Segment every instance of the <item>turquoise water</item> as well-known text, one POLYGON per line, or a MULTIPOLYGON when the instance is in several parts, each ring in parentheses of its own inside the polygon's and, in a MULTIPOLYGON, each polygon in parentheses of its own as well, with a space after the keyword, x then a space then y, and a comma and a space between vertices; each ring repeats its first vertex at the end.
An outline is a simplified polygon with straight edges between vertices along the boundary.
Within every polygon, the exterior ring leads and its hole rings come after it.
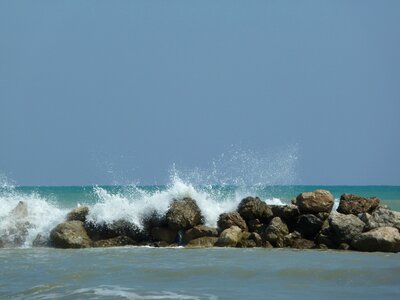
POLYGON ((235 209, 242 198, 254 194, 270 204, 285 204, 301 192, 322 188, 330 190, 337 200, 344 192, 368 196, 376 196, 393 209, 400 210, 400 186, 266 186, 246 187, 224 186, 194 186, 177 179, 168 186, 97 186, 75 187, 18 187, 4 185, 0 190, 0 236, 6 233, 12 221, 9 217, 10 212, 21 200, 28 204, 27 220, 32 226, 22 246, 0 250, 0 299, 291 299, 295 297, 299 299, 400 299, 400 254, 346 252, 330 251, 297 251, 286 249, 201 249, 130 247, 101 249, 64 250, 32 247, 32 241, 38 234, 47 235, 54 226, 63 221, 67 212, 79 204, 87 204, 90 208, 89 218, 107 222, 123 218, 139 224, 143 213, 152 208, 165 212, 172 199, 187 196, 196 199, 209 225, 214 226, 219 213, 235 209))

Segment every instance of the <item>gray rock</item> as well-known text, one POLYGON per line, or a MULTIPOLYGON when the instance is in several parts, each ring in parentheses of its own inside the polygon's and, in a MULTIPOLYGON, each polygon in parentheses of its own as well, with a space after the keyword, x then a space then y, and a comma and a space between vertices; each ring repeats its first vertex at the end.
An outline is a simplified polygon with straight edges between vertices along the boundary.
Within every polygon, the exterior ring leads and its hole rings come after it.
POLYGON ((265 240, 269 242, 275 247, 283 247, 283 242, 284 238, 289 232, 287 225, 278 217, 274 217, 271 221, 270 223, 265 230, 262 236, 263 240, 265 240))
POLYGON ((271 209, 265 202, 261 200, 257 197, 248 197, 244 199, 243 199, 240 203, 237 210, 244 220, 248 222, 249 221, 254 219, 258 219, 259 220, 263 223, 268 222, 273 216, 272 210, 271 209))
POLYGON ((352 214, 357 215, 361 213, 370 213, 374 211, 378 206, 380 202, 379 198, 374 197, 370 198, 366 198, 359 196, 351 194, 343 194, 340 198, 340 202, 337 211, 344 214, 352 214))
POLYGON ((217 237, 218 235, 218 230, 215 228, 210 227, 202 225, 198 225, 186 231, 183 236, 182 240, 185 244, 192 240, 202 237, 217 237))
POLYGON ((195 226, 203 224, 203 217, 201 211, 196 202, 196 201, 190 198, 185 198, 181 200, 173 200, 166 214, 166 220, 170 228, 176 230, 186 230, 195 226))
POLYGON ((92 242, 86 232, 82 221, 68 221, 58 225, 51 231, 50 236, 50 241, 53 246, 59 248, 86 248, 91 247, 92 242))
POLYGON ((32 244, 33 247, 48 247, 50 246, 50 242, 49 237, 41 234, 38 234, 33 241, 32 244))
POLYGON ((68 222, 69 221, 75 221, 73 220, 85 222, 86 220, 86 218, 89 212, 89 208, 86 206, 83 206, 75 208, 68 213, 66 218, 68 222))
POLYGON ((366 224, 359 219, 359 218, 351 214, 347 215, 335 212, 332 212, 328 219, 330 227, 334 234, 336 235, 337 241, 342 242, 350 243, 354 237, 362 233, 366 224))
POLYGON ((245 221, 238 212, 231 212, 229 213, 224 213, 220 215, 217 223, 219 228, 221 232, 222 231, 233 226, 237 226, 246 232, 248 229, 245 221))
POLYGON ((372 251, 391 252, 400 252, 400 234, 397 228, 389 227, 380 227, 367 232, 363 233, 356 237, 352 240, 352 245, 356 250, 363 251, 374 252, 372 251))
POLYGON ((323 190, 317 190, 313 192, 308 192, 302 193, 296 197, 296 204, 302 214, 316 214, 322 212, 331 212, 332 208, 334 204, 334 199, 332 195, 329 191, 323 190))
POLYGON ((215 246, 222 247, 236 247, 237 244, 241 241, 242 237, 242 230, 237 226, 233 226, 229 228, 224 230, 221 234, 216 243, 215 246))
POLYGON ((96 241, 93 243, 93 247, 120 247, 130 245, 136 245, 136 242, 129 237, 125 236, 120 236, 113 238, 109 239, 96 241))
POLYGON ((364 213, 360 215, 360 219, 364 221, 366 225, 367 230, 374 229, 380 227, 394 227, 400 230, 400 212, 394 211, 391 210, 385 207, 379 206, 371 215, 364 213))

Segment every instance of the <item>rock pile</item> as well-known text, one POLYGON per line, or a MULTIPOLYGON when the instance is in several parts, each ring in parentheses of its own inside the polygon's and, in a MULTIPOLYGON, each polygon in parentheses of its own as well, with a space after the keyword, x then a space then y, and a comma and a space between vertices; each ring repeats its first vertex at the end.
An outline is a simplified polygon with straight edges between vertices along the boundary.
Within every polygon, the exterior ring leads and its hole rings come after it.
MULTIPOLYGON (((118 220, 110 224, 96 223, 87 220, 89 207, 79 207, 68 214, 65 222, 56 226, 50 233, 49 244, 54 247, 67 248, 106 247, 132 245, 147 245, 159 247, 170 246, 203 247, 250 247, 312 249, 334 249, 367 251, 400 252, 400 214, 381 205, 378 198, 366 198, 347 194, 341 195, 338 210, 333 212, 334 199, 331 193, 325 190, 317 190, 313 192, 300 193, 290 206, 268 205, 257 197, 247 197, 240 202, 236 211, 223 213, 219 217, 216 228, 205 226, 203 214, 194 199, 186 198, 173 200, 167 212, 163 216, 153 212, 143 217, 143 228, 125 220, 118 220)), ((23 216, 25 210, 20 209, 23 216)))

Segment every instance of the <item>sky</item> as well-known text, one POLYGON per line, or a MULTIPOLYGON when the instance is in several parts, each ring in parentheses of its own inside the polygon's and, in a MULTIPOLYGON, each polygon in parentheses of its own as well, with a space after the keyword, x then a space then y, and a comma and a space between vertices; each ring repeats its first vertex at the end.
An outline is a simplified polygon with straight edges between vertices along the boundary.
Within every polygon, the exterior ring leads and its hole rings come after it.
POLYGON ((269 178, 278 177, 277 184, 317 184, 400 185, 400 1, 137 1, 12 1, 0 0, 0 174, 21 185, 73 185, 126 183, 167 184, 172 165, 187 170, 211 170, 214 161, 227 160, 218 167, 230 166, 225 173, 237 162, 243 176, 257 176, 257 172, 269 173, 269 178))

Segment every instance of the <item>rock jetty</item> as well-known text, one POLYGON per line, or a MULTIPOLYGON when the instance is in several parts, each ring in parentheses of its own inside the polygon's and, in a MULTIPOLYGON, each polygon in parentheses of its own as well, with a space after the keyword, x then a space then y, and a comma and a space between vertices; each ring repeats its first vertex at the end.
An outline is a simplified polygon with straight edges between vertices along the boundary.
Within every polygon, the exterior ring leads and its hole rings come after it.
MULTIPOLYGON (((132 245, 146 245, 158 247, 183 246, 190 248, 205 247, 229 247, 252 248, 252 247, 310 249, 330 249, 363 251, 400 252, 400 212, 393 211, 381 204, 377 197, 367 198, 343 193, 337 210, 333 210, 334 198, 330 192, 325 190, 317 190, 312 192, 304 192, 297 196, 290 205, 269 205, 257 197, 248 197, 242 200, 235 211, 222 213, 219 217, 216 228, 205 226, 204 217, 195 199, 187 198, 173 200, 164 216, 153 212, 143 217, 141 227, 126 220, 117 220, 110 224, 88 221, 89 208, 84 206, 75 209, 68 213, 64 222, 52 229, 48 240, 44 241, 42 236, 38 237, 38 246, 44 245, 61 248, 110 247, 132 245)), ((20 204, 12 214, 18 214, 19 219, 23 219, 27 208, 20 204)))

